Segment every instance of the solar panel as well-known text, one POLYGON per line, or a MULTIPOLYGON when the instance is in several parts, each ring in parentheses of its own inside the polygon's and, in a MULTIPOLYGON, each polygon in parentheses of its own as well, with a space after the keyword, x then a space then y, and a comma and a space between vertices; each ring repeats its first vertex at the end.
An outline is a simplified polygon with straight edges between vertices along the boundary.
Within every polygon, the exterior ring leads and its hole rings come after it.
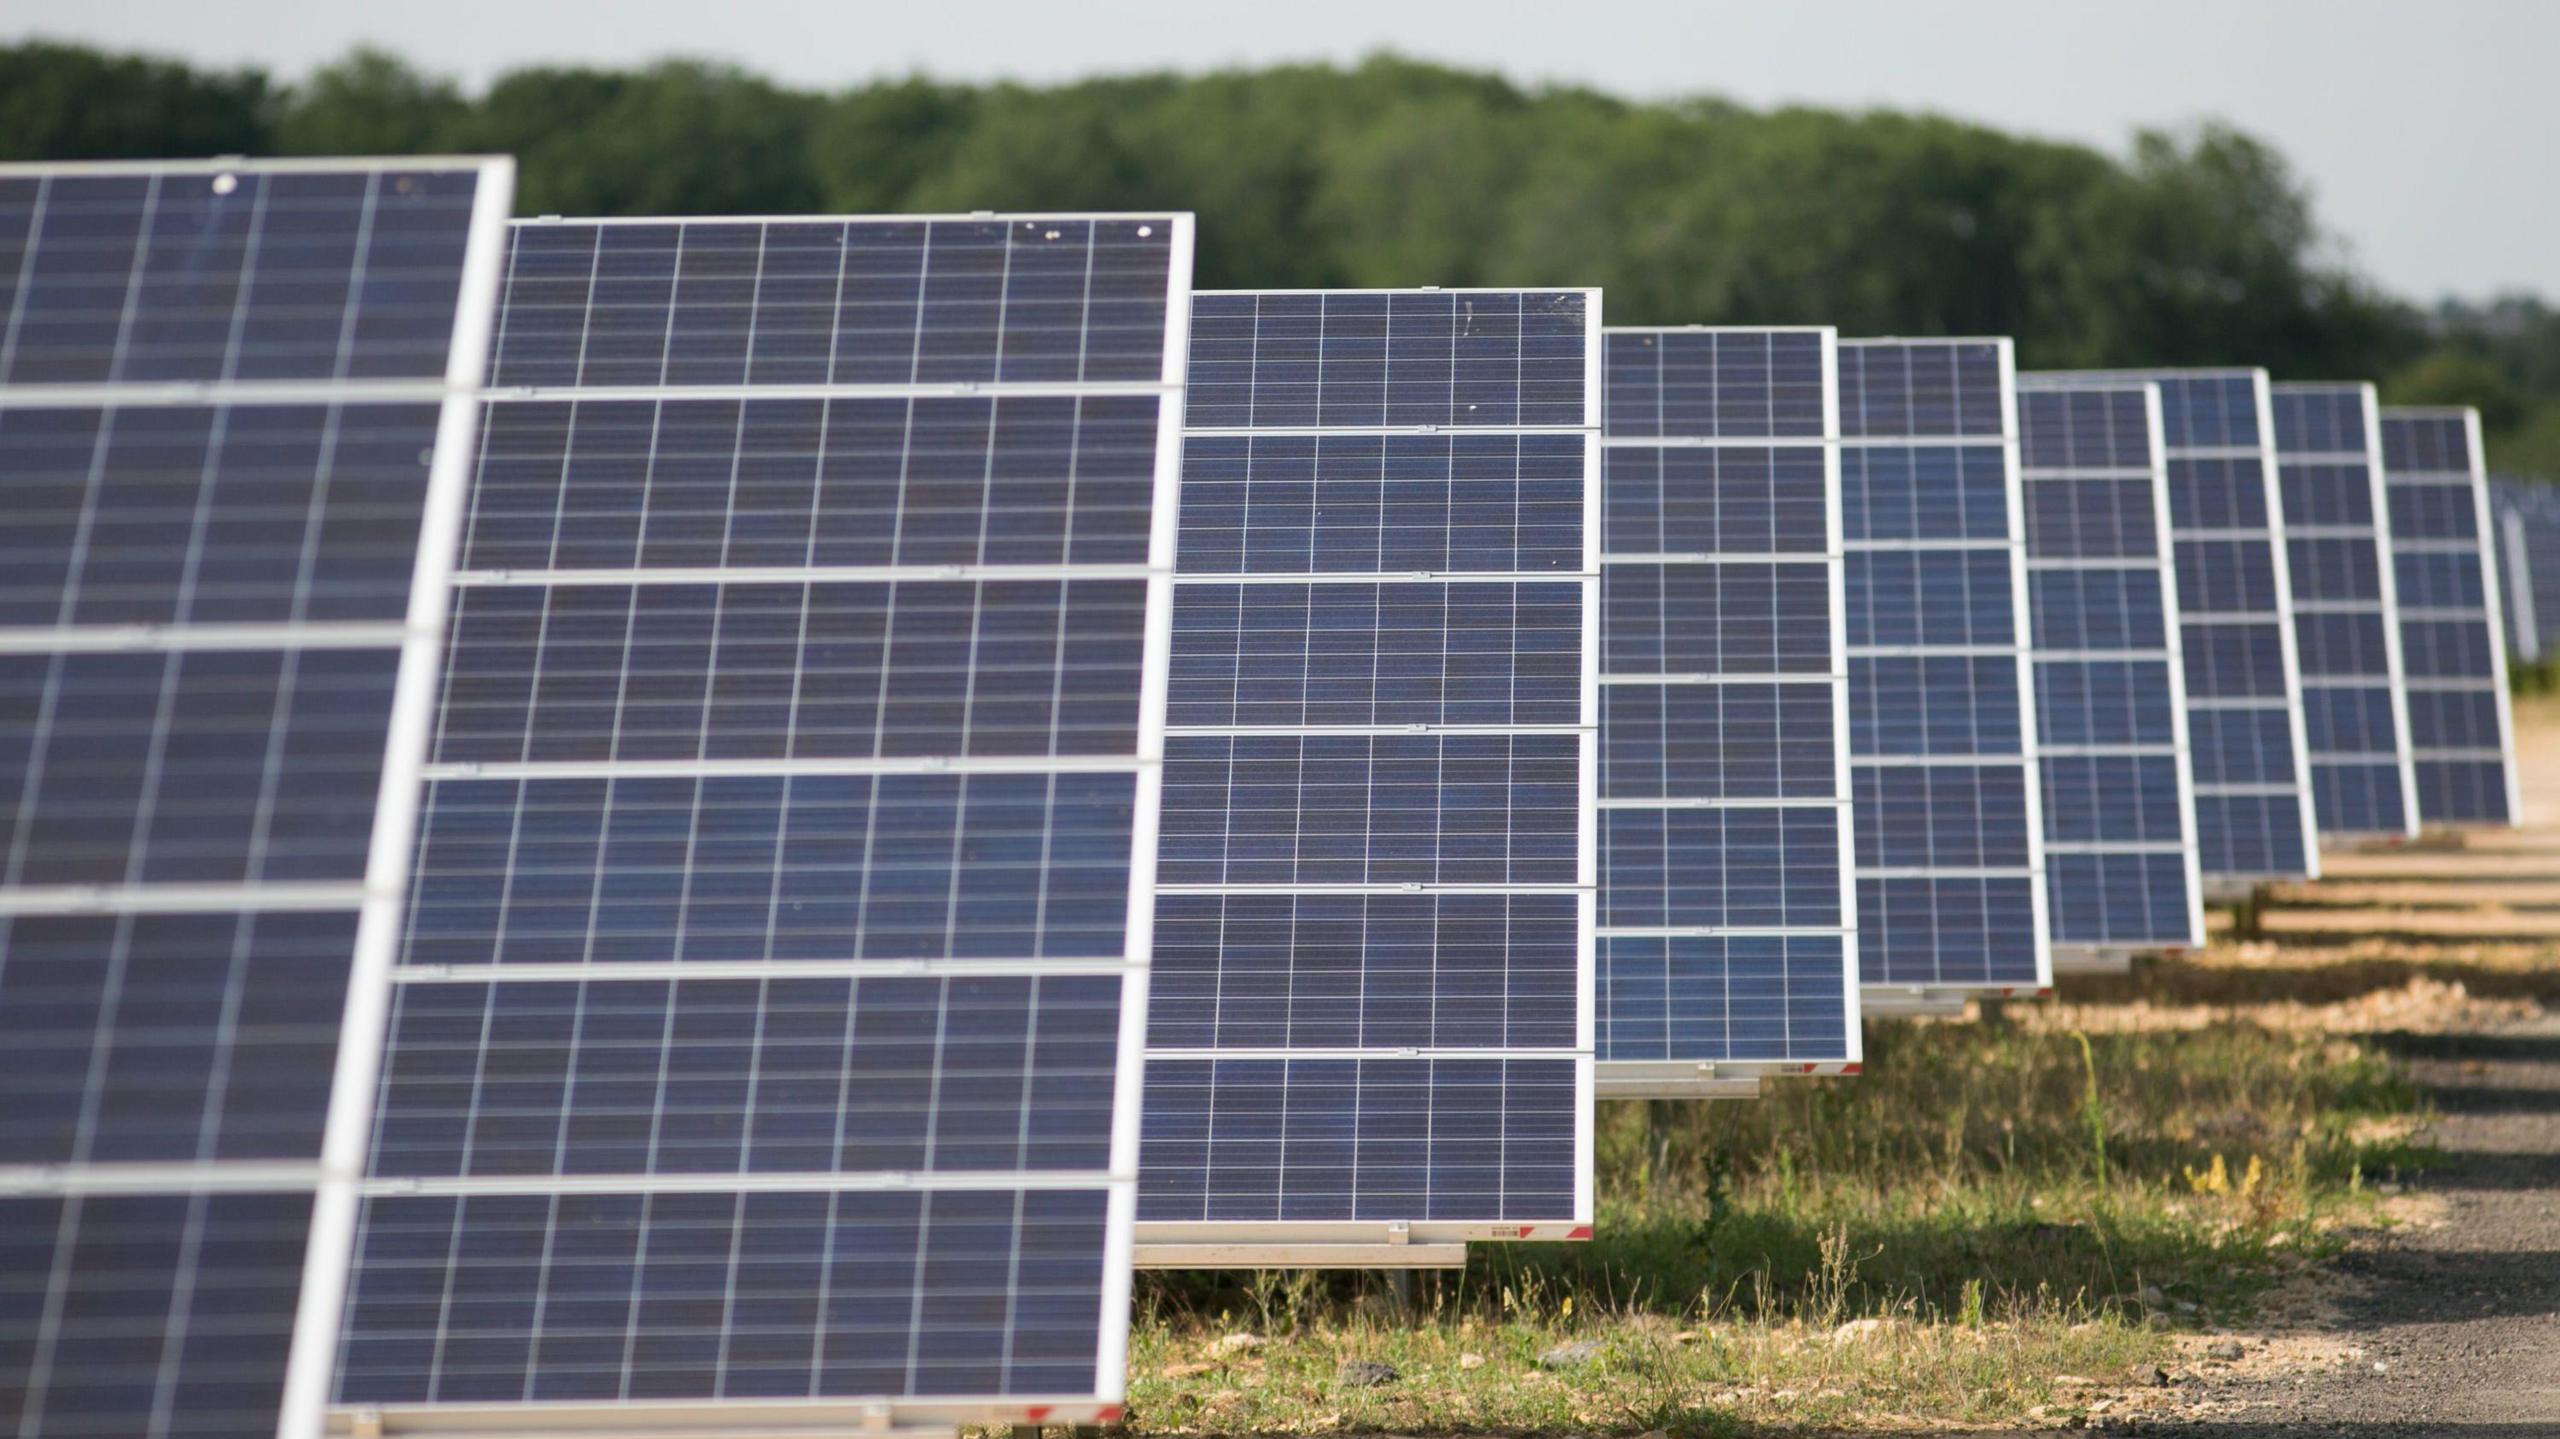
POLYGON ((2137 953, 2204 943, 2178 616, 2177 576, 2172 557, 2158 386, 2026 376, 2020 377, 2019 415, 2050 924, 2057 968, 2110 968, 2137 953))
POLYGON ((2478 411, 2469 408, 2384 407, 2381 416, 2381 442, 2408 697, 2409 728, 2414 760, 2418 820, 2427 826, 2512 825, 2519 814, 2514 736, 2508 695, 2500 593, 2489 581, 2489 510, 2478 411))
POLYGON ((1900 1003, 1942 1004, 1952 990, 2031 991, 2051 985, 2040 794, 2035 777, 2035 713, 2031 703, 2013 360, 2008 340, 1842 340, 1839 351, 1848 690, 1861 981, 1869 1009, 1900 1003))
POLYGON ((2275 539, 2284 527, 2269 382, 2263 369, 2147 370, 2081 377, 2157 382, 2161 388, 2201 870, 2209 899, 2271 880, 2317 877, 2318 859, 2287 556, 2275 539))
POLYGON ((1820 328, 1762 329, 1610 329, 1606 341, 1598 1078, 1603 1095, 1679 1095, 1767 1073, 1843 1072, 1859 1062, 1855 898, 1850 886, 1846 677, 1842 652, 1835 332, 1820 328))
POLYGON ((59 1436, 268 1436, 319 1430, 314 1394, 335 1330, 331 1292, 304 1277, 332 1268, 347 1174, 333 1095, 343 1036, 395 933, 455 520, 462 505, 512 175, 511 161, 421 159, 0 166, 0 714, 0 1061, 0 1409, 20 1433, 59 1436))
POLYGON ((2492 478, 2489 484, 2494 535, 2491 549, 2499 581, 2502 615, 2510 654, 2523 663, 2541 664, 2556 648, 2551 630, 2560 623, 2560 487, 2536 480, 2492 478))
POLYGON ((2417 833, 2393 568, 2388 562, 2376 391, 2369 383, 2288 383, 2271 386, 2287 565, 2293 590, 2293 615, 2316 821, 2322 836, 2404 838, 2417 833))
POLYGON ((1598 296, 1594 291, 1205 292, 1194 298, 1139 1209, 1140 1262, 1291 1264, 1409 1262, 1470 1238, 1586 1238, 1591 1215, 1589 1122, 1597 700, 1598 296))
POLYGON ((334 1398, 341 1422, 692 1434, 914 1424, 1099 1422, 1120 1412, 1144 1001, 1192 221, 1187 215, 1014 217, 517 223, 510 246, 493 401, 454 580, 454 619, 374 1100, 334 1398))

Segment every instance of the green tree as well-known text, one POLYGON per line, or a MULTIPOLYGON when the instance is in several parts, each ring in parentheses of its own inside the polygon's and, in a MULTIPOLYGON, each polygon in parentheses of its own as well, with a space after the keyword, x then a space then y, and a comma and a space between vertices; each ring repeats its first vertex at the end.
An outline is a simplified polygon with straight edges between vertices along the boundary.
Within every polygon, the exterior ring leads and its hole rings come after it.
POLYGON ((359 49, 288 92, 276 124, 276 147, 287 153, 381 155, 428 153, 452 147, 470 113, 470 104, 450 81, 424 75, 397 58, 379 50, 359 49))
POLYGON ((515 154, 520 160, 519 210, 584 216, 796 213, 816 210, 821 190, 808 162, 808 137, 821 102, 725 67, 671 61, 636 73, 544 68, 514 71, 501 78, 455 133, 461 149, 515 154))
POLYGON ((2392 373, 2379 384, 2386 404, 2431 405, 2471 405, 2481 410, 2483 428, 2492 432, 2512 429, 2524 416, 2524 400, 2502 369, 2488 358, 2453 348, 2438 348, 2392 373))
POLYGON ((130 56, 111 56, 80 47, 33 41, 0 48, 0 160, 58 160, 197 157, 271 152, 273 144, 269 113, 272 99, 266 77, 257 71, 206 72, 175 63, 130 56))

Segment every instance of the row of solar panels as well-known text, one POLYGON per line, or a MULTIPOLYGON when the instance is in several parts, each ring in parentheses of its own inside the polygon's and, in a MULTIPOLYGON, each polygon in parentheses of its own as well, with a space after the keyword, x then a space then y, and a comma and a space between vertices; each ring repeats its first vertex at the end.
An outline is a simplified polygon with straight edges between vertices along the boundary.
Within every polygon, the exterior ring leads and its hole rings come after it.
POLYGON ((1192 293, 1188 215, 514 223, 503 160, 0 168, 0 731, 12 829, 0 859, 0 1386, 22 1433, 231 1435, 1093 1421, 1119 1405, 1132 1264, 1406 1263, 1471 1239, 1587 1236, 1594 1093, 1702 1093, 1739 1078, 1854 1068, 1861 1006, 2046 986, 2056 950, 2100 956, 2199 943, 2204 888, 2313 872, 2317 837, 2508 818, 2514 799, 2494 592, 2484 584, 2477 425, 2462 414, 2378 412, 2368 386, 2272 386, 2261 371, 2017 377, 2006 341, 1840 341, 1827 329, 1606 331, 1594 290, 1192 293))

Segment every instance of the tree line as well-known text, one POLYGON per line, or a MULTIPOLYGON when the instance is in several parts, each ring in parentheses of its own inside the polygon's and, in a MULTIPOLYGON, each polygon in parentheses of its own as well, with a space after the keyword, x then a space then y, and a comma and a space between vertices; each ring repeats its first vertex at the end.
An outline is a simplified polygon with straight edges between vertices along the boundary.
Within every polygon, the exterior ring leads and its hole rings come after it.
POLYGON ((634 71, 536 66, 505 73, 478 95, 379 52, 358 52, 297 82, 38 41, 0 48, 0 159, 504 151, 520 158, 519 209, 573 215, 1183 208, 1199 212, 1201 286, 1603 285, 1616 323, 1833 323, 1849 334, 2013 334, 2026 368, 2256 362, 2285 378, 2380 377, 2388 400, 2482 404, 2496 464, 2560 477, 2560 313, 2536 296, 2428 306, 2384 292, 2345 263, 2280 153, 2227 126, 2137 134, 2123 156, 1923 114, 1741 107, 1714 98, 1639 103, 1576 87, 1523 88, 1501 78, 1383 55, 1361 64, 1119 76, 1048 87, 900 79, 827 94, 786 88, 733 68, 677 60, 634 71))

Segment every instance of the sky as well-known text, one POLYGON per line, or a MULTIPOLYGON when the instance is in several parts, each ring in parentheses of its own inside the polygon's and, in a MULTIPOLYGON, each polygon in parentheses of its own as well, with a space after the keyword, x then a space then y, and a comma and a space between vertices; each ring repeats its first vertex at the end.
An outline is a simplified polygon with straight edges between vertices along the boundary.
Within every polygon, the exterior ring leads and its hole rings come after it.
POLYGON ((2123 153, 2134 131, 2223 119, 2277 145, 2294 164, 2348 262, 2403 296, 2479 298, 2522 289, 2560 298, 2560 88, 2550 80, 2560 50, 2560 4, 2547 0, 1969 0, 1583 0, 1546 6, 1482 0, 1298 0, 1244 5, 1215 0, 658 0, 440 0, 424 5, 361 0, 14 0, 0 16, 0 35, 69 40, 297 77, 363 43, 478 87, 506 69, 535 62, 625 66, 673 56, 726 60, 792 85, 831 89, 919 71, 948 79, 1047 82, 1142 69, 1200 69, 1311 60, 1351 61, 1380 50, 1502 73, 1524 83, 1581 83, 1635 99, 1712 94, 1757 106, 1791 103, 1932 111, 2123 153))

